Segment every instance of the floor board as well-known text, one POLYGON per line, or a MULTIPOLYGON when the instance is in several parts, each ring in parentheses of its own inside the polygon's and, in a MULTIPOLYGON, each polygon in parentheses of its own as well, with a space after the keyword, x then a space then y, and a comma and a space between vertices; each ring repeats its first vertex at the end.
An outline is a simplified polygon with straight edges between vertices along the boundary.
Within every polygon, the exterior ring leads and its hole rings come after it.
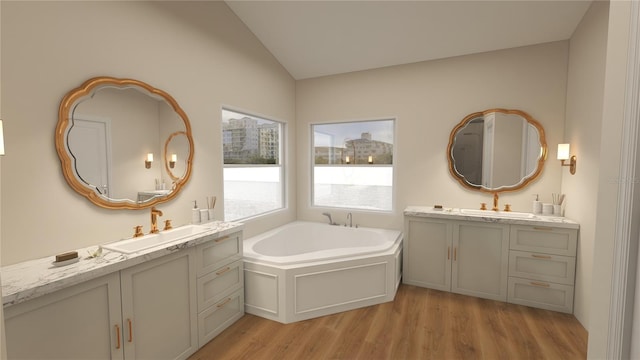
POLYGON ((401 285, 394 301, 387 303, 286 325, 248 314, 191 356, 190 360, 217 359, 386 359, 585 359, 587 348, 587 332, 573 315, 566 314, 405 285, 401 285))

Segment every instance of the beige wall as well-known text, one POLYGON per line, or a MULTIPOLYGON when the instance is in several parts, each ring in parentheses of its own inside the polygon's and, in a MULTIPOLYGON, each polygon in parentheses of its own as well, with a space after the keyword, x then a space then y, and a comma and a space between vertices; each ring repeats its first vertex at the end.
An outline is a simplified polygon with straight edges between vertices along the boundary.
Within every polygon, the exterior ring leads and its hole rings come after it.
MULTIPOLYGON (((327 209, 310 208, 310 124, 315 123, 396 117, 395 191, 395 210, 393 214, 354 212, 354 221, 359 225, 402 229, 402 210, 409 205, 441 204, 447 207, 478 208, 481 202, 491 203, 491 195, 463 189, 449 174, 446 153, 450 133, 454 126, 470 113, 496 107, 519 109, 527 112, 540 122, 546 130, 548 144, 553 148, 563 138, 568 46, 567 41, 479 54, 299 81, 296 90, 296 115, 298 142, 298 218, 306 220, 325 221, 320 214, 327 209)), ((514 211, 531 211, 533 194, 539 193, 543 201, 551 202, 551 194, 560 191, 561 167, 552 159, 546 162, 541 178, 524 190, 500 195, 500 204, 511 203, 514 211)), ((335 220, 343 222, 346 212, 333 210, 335 220)))
MULTIPOLYGON (((222 197, 222 181, 221 106, 227 105, 287 122, 287 142, 289 169, 288 209, 247 224, 247 234, 257 233, 295 219, 295 123, 295 82, 273 57, 228 8, 223 2, 12 2, 2 1, 2 98, 8 153, 2 160, 2 265, 131 237, 134 225, 143 225, 149 230, 149 211, 106 210, 97 207, 71 190, 63 178, 53 142, 59 102, 66 93, 89 78, 100 75, 139 79, 171 94, 189 116, 195 139, 194 169, 191 180, 177 199, 160 206, 164 213, 163 219, 173 219, 176 225, 189 223, 192 199, 204 204, 206 195, 222 197)), ((222 218, 222 208, 216 208, 216 218, 222 218)))
MULTIPOLYGON (((565 215, 581 223, 578 251, 574 307, 574 314, 585 327, 589 327, 590 296, 592 289, 593 257, 595 240, 597 197, 600 160, 600 152, 606 52, 607 47, 608 3, 595 1, 584 17, 570 40, 567 94, 567 112, 564 142, 571 143, 571 153, 577 155, 578 161, 575 175, 571 175, 568 170, 562 172, 562 191, 571 200, 566 203, 565 215)), ((555 159, 557 149, 553 149, 551 155, 555 159)))

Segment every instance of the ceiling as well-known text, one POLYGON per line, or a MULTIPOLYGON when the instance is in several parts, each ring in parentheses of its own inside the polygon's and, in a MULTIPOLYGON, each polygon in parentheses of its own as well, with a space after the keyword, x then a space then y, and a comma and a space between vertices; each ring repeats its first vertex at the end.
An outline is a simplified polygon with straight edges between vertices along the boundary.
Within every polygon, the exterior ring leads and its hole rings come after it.
POLYGON ((400 1, 396 0, 378 1, 359 0, 355 1, 269 1, 226 0, 226 3, 296 80, 443 58, 569 39, 591 3, 586 0, 556 1, 546 0, 456 1, 400 1))

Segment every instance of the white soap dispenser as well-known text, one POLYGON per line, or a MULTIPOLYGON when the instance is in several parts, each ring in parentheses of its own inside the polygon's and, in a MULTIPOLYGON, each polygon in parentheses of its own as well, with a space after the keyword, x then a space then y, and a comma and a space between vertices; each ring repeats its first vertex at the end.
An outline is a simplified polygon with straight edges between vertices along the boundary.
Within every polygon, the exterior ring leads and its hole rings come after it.
POLYGON ((535 200, 533 201, 533 205, 532 209, 534 214, 541 214, 543 209, 542 203, 543 202, 539 201, 539 196, 538 194, 534 194, 535 196, 535 200))
POLYGON ((197 206, 197 202, 198 201, 194 200, 194 207, 192 210, 192 224, 198 224, 201 222, 200 211, 197 206))

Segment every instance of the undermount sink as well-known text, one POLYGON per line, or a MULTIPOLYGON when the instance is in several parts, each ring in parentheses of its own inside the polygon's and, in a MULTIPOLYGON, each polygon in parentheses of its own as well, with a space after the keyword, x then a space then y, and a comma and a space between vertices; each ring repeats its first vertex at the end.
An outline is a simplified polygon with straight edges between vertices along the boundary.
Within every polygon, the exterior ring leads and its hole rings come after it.
POLYGON ((191 236, 203 233, 211 229, 207 227, 198 225, 187 225, 184 226, 165 231, 155 234, 150 234, 140 237, 128 239, 107 244, 101 246, 105 249, 115 251, 126 254, 130 254, 164 244, 185 238, 191 236))
POLYGON ((485 210, 469 209, 462 209, 459 211, 463 214, 478 216, 489 217, 511 218, 518 219, 533 219, 537 217, 532 213, 516 212, 508 211, 510 212, 500 211, 485 210))

